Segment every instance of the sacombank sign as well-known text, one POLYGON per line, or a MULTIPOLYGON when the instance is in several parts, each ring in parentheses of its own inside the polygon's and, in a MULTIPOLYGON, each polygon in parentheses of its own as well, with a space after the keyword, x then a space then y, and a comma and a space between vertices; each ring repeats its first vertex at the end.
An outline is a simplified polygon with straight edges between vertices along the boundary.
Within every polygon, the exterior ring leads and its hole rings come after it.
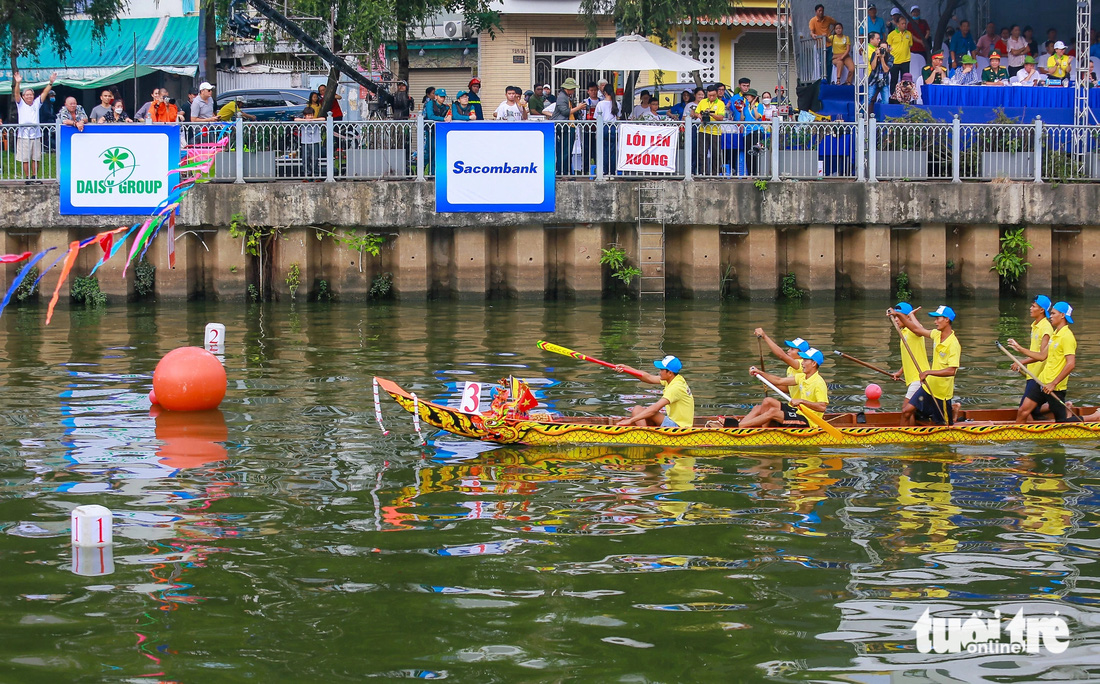
POLYGON ((71 127, 62 127, 59 154, 60 214, 142 214, 153 210, 166 198, 178 175, 168 173, 179 165, 179 126, 159 124, 154 126, 123 126, 111 125, 85 126, 83 133, 71 127))
POLYGON ((434 166, 436 174, 436 212, 553 212, 555 208, 555 155, 554 124, 549 122, 453 122, 437 124, 435 128, 434 166))

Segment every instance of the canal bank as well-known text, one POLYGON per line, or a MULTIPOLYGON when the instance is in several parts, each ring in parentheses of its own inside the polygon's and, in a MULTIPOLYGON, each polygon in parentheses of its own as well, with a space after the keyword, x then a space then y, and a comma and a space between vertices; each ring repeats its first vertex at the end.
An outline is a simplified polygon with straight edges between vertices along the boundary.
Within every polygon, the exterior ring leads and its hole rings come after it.
MULTIPOLYGON (((177 223, 176 269, 169 269, 163 233, 147 254, 156 271, 157 298, 241 299, 260 281, 278 298, 315 296, 322 288, 344 299, 364 298, 380 275, 391 274, 393 290, 402 300, 430 297, 595 297, 615 291, 618 281, 600 259, 602 250, 614 245, 643 273, 631 286, 675 296, 703 298, 728 294, 755 299, 775 299, 785 276, 793 273, 795 285, 813 298, 889 296, 902 273, 918 296, 994 297, 1002 287, 991 267, 1004 231, 1022 228, 1032 246, 1026 257, 1031 266, 1019 287, 1025 292, 1054 291, 1077 297, 1100 289, 1100 185, 1080 184, 807 181, 771 183, 671 180, 648 182, 557 182, 557 210, 551 214, 436 214, 432 182, 206 184, 192 191, 177 223), (258 229, 263 247, 248 255, 239 230, 258 229), (377 257, 366 251, 360 237, 371 232, 384 238, 377 257)), ((0 224, 6 252, 41 251, 143 217, 59 216, 56 186, 18 186, 0 192, 0 224)), ((110 297, 133 294, 133 270, 123 279, 118 257, 99 269, 101 287, 110 297)), ((87 274, 99 255, 91 251, 81 253, 73 273, 87 274)), ((9 283, 16 269, 3 269, 3 284, 9 283)))

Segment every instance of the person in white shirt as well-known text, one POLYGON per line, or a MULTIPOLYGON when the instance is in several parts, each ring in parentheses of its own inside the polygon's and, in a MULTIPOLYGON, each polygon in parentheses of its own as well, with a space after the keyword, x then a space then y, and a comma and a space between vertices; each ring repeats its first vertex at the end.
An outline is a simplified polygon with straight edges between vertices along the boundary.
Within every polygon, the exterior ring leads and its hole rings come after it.
POLYGON ((20 72, 15 72, 13 79, 13 97, 17 102, 18 125, 22 126, 18 129, 16 143, 16 162, 22 162, 23 174, 26 184, 42 184, 37 178, 37 169, 42 153, 42 130, 40 126, 40 108, 46 100, 56 78, 56 73, 51 74, 48 84, 38 97, 34 96, 33 90, 29 88, 19 92, 22 79, 20 72))
POLYGON ((640 103, 634 107, 629 118, 632 120, 637 120, 644 115, 648 113, 650 108, 649 105, 651 98, 651 96, 648 90, 642 90, 639 97, 640 103))
POLYGON ((1013 25, 1011 28, 1010 36, 1007 42, 1007 51, 1006 62, 1010 77, 1014 77, 1023 67, 1025 58, 1029 53, 1029 48, 1027 40, 1021 34, 1021 30, 1019 25, 1013 25))
POLYGON ((665 120, 665 117, 661 116, 658 111, 659 102, 656 98, 649 101, 649 109, 635 119, 639 121, 661 121, 665 120))
POLYGON ((1035 86, 1040 84, 1046 78, 1036 68, 1036 60, 1029 55, 1024 58, 1024 67, 1015 76, 1010 79, 1011 85, 1030 86, 1035 86))
MULTIPOLYGON (((302 174, 306 182, 321 180, 320 167, 320 154, 322 139, 322 127, 314 123, 305 123, 300 130, 300 148, 302 167, 302 174)), ((318 120, 315 110, 308 105, 299 116, 294 118, 295 121, 304 122, 313 122, 318 120)))
POLYGON ((518 87, 509 85, 506 89, 506 100, 499 105, 494 112, 495 119, 499 121, 521 121, 527 119, 528 114, 526 102, 520 100, 520 91, 518 87))
POLYGON ((765 91, 762 95, 760 100, 763 110, 764 120, 771 121, 776 116, 778 109, 777 105, 772 104, 772 96, 770 92, 765 91))

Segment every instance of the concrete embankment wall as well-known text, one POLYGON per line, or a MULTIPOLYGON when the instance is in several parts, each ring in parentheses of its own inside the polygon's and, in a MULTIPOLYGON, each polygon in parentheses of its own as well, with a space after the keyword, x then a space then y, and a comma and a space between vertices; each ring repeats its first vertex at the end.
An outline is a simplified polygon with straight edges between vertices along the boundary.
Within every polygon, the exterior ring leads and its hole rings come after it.
MULTIPOLYGON (((890 295, 899 273, 906 273, 918 295, 991 296, 999 292, 998 276, 990 270, 1003 230, 1023 226, 1033 247, 1026 258, 1032 264, 1022 285, 1025 292, 1055 291, 1069 295, 1091 294, 1100 288, 1100 184, 783 182, 759 190, 750 183, 661 181, 646 183, 616 182, 559 182, 555 214, 435 214, 432 182, 207 184, 191 192, 177 226, 177 269, 168 269, 163 233, 148 254, 156 269, 157 298, 241 298, 262 275, 278 296, 288 296, 286 276, 296 264, 300 273, 300 298, 315 294, 322 279, 335 295, 350 299, 364 297, 377 274, 390 272, 399 298, 516 296, 527 297, 596 296, 614 289, 615 281, 599 262, 601 249, 616 243, 648 276, 661 277, 670 296, 712 297, 725 293, 760 299, 775 298, 783 274, 794 273, 797 285, 814 297, 890 295), (236 213, 255 226, 278 226, 278 235, 260 260, 243 253, 241 240, 230 237, 227 227, 236 213), (387 237, 379 257, 362 254, 330 237, 350 231, 379 233, 387 237), (663 235, 664 252, 645 248, 663 235)), ((105 228, 131 223, 142 217, 59 216, 56 186, 0 188, 0 224, 6 253, 60 247, 105 228)), ((101 287, 110 295, 132 294, 133 274, 122 280, 120 256, 99 272, 101 287)), ((99 255, 89 249, 76 265, 75 274, 87 273, 99 255)), ((4 267, 1 280, 8 282, 16 269, 4 267)))

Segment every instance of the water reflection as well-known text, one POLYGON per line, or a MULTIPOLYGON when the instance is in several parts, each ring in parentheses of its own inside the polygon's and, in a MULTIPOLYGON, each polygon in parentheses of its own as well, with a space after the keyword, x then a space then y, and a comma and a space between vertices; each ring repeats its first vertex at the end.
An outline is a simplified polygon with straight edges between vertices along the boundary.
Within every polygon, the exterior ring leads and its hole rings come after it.
MULTIPOLYGON (((17 680, 69 680, 100 671, 120 679, 241 680, 448 678, 470 680, 690 681, 709 671, 721 679, 805 681, 1063 680, 1097 671, 1100 467, 1089 444, 1013 444, 828 451, 725 452, 637 447, 557 449, 503 448, 437 436, 419 447, 407 415, 384 405, 388 437, 380 434, 371 408, 370 377, 382 372, 434 401, 454 401, 463 379, 494 380, 510 373, 533 379, 541 404, 566 414, 621 411, 640 388, 605 371, 532 349, 538 337, 635 365, 666 351, 691 360, 692 391, 707 410, 759 400, 744 376, 746 337, 754 325, 802 332, 823 350, 831 344, 883 366, 898 366, 897 351, 870 333, 852 341, 839 332, 881 325, 881 307, 682 303, 671 307, 604 304, 513 303, 241 309, 208 304, 128 311, 117 319, 74 312, 45 330, 37 319, 6 314, 0 323, 0 360, 12 399, 0 414, 0 606, 10 621, 0 659, 17 680), (973 610, 1013 612, 1022 606, 1029 615, 1067 615, 1074 640, 1065 654, 1022 658, 917 653, 912 625, 925 612, 966 618, 973 610), (146 399, 152 366, 166 350, 197 340, 211 319, 227 323, 230 393, 221 411, 205 415, 150 412, 146 399), (67 529, 68 510, 83 503, 102 503, 117 512, 113 573, 99 577, 73 575, 67 529)), ((965 362, 968 403, 998 406, 1017 399, 1019 388, 999 362, 976 355, 965 362)), ((1025 307, 1007 301, 999 320, 974 305, 959 306, 964 347, 974 350, 1008 320, 1023 329, 1025 307)), ((867 378, 859 368, 830 365, 826 375, 840 401, 858 402, 867 378)), ((1074 378, 1082 398, 1096 391, 1091 377, 1074 378)), ((900 400, 901 387, 886 386, 885 407, 900 400)))

